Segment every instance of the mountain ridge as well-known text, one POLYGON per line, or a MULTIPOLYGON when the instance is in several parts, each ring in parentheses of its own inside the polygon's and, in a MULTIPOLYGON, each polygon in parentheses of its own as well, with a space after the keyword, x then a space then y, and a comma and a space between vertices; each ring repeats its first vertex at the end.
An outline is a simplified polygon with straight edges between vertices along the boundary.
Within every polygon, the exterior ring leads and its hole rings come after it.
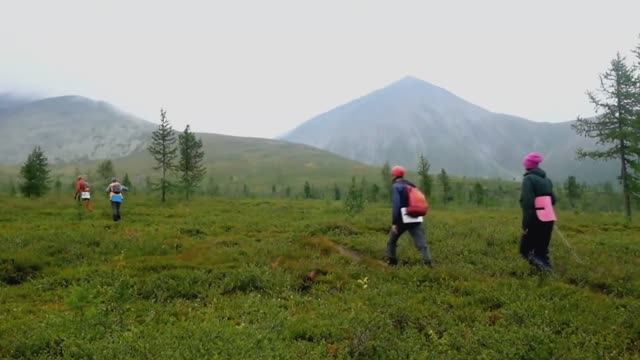
POLYGON ((430 160, 433 170, 438 171, 442 168, 453 174, 461 176, 513 178, 522 176, 521 159, 528 151, 541 151, 546 157, 545 166, 558 177, 576 175, 590 182, 616 179, 612 163, 600 164, 593 161, 575 161, 575 150, 579 147, 594 147, 595 141, 577 136, 570 127, 571 121, 556 123, 531 121, 521 117, 493 112, 471 103, 443 88, 410 76, 311 118, 292 130, 282 139, 314 146, 371 165, 380 165, 386 161, 415 168, 417 155, 422 153, 430 160))
POLYGON ((143 144, 155 125, 142 119, 126 113, 106 102, 99 101, 76 95, 63 96, 40 99, 7 108, 0 112, 0 163, 21 163, 35 145, 41 146, 52 162, 70 161, 82 159, 99 159, 126 156, 143 144))

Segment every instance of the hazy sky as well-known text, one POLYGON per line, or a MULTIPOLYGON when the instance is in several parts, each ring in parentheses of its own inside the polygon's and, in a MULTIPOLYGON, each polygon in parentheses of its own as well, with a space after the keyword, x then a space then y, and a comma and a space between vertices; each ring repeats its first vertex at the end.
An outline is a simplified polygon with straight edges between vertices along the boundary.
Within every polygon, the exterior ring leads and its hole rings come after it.
POLYGON ((0 12, 0 93, 8 91, 37 92, 44 95, 78 94, 106 101, 156 123, 160 106, 165 107, 174 126, 181 129, 189 122, 194 130, 236 135, 271 137, 281 134, 310 118, 408 75, 429 81, 489 110, 517 115, 538 121, 562 121, 593 113, 584 91, 598 86, 598 77, 619 50, 625 55, 640 42, 640 0, 579 1, 567 0, 372 1, 327 0, 257 1, 36 1, 3 1, 0 12))

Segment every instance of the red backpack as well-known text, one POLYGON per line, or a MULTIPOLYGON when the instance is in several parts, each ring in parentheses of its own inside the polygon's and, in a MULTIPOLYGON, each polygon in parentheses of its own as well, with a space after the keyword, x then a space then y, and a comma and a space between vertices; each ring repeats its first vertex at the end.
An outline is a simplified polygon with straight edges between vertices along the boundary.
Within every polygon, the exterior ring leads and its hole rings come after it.
POLYGON ((414 217, 423 216, 427 215, 429 209, 429 205, 427 200, 425 196, 417 187, 407 186, 408 198, 407 215, 414 217))

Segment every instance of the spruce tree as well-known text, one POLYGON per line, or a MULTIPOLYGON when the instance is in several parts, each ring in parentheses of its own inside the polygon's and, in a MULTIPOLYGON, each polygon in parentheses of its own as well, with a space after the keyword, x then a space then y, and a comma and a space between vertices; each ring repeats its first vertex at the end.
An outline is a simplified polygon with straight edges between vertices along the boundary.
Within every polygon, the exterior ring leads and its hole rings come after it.
POLYGON ((180 157, 177 168, 180 174, 180 181, 185 193, 187 201, 207 172, 203 164, 204 156, 203 144, 201 140, 196 138, 195 134, 191 130, 188 124, 183 132, 178 137, 178 146, 180 157))
POLYGON ((600 76, 600 87, 597 92, 587 91, 590 102, 594 105, 597 115, 592 118, 579 118, 572 126, 579 135, 595 139, 604 148, 592 150, 578 149, 577 153, 579 158, 589 158, 597 160, 619 159, 620 163, 620 172, 619 179, 622 185, 624 211, 626 219, 631 221, 631 192, 640 185, 638 173, 639 167, 638 156, 640 155, 638 127, 638 117, 640 104, 639 81, 631 68, 625 63, 625 58, 618 54, 616 58, 612 60, 609 69, 600 76))
POLYGON ((132 184, 127 172, 125 175, 122 181, 122 185, 123 185, 128 188, 129 191, 132 191, 132 184))
POLYGON ((303 190, 304 192, 304 197, 305 199, 309 199, 312 198, 312 191, 310 183, 307 181, 305 181, 303 190))
POLYGON ((59 176, 57 176, 55 181, 54 183, 54 187, 56 195, 59 196, 61 195, 62 185, 62 183, 59 176))
POLYGON ((390 173, 390 166, 388 162, 389 161, 385 161, 381 170, 383 190, 385 195, 390 202, 391 198, 391 188, 393 179, 391 174, 390 173))
POLYGON ((370 202, 377 202, 378 200, 379 195, 380 191, 380 187, 375 183, 374 182, 371 186, 369 191, 368 192, 368 199, 366 199, 370 202))
POLYGON ((166 117, 166 110, 161 109, 160 112, 161 121, 157 129, 152 134, 152 142, 147 148, 158 165, 153 168, 156 170, 161 170, 161 178, 158 187, 161 193, 161 201, 165 202, 166 198, 166 194, 172 184, 167 180, 167 172, 174 168, 174 162, 177 156, 176 139, 175 133, 166 117))
POLYGON ((111 181, 111 180, 115 175, 115 171, 113 163, 111 160, 104 160, 98 164, 97 173, 99 178, 101 182, 100 186, 104 185, 106 187, 111 181))
POLYGON ((438 175, 438 179, 442 186, 443 192, 443 203, 446 204, 449 202, 451 190, 450 180, 447 173, 446 173, 445 169, 441 169, 441 173, 438 175))
POLYGON ((360 212, 364 209, 365 201, 362 189, 357 185, 355 176, 352 177, 352 181, 347 193, 344 199, 344 203, 345 209, 349 214, 355 214, 360 212))
POLYGON ((476 205, 481 205, 484 203, 485 199, 485 190, 483 186, 478 182, 477 181, 474 185, 473 189, 471 194, 472 200, 476 205))
POLYGON ((572 208, 576 208, 575 207, 576 200, 580 197, 580 188, 576 180, 575 176, 569 176, 564 184, 564 190, 566 191, 566 195, 572 208))
POLYGON ((20 169, 20 173, 23 181, 20 185, 20 191, 27 197, 39 197, 45 194, 49 189, 49 177, 50 171, 48 165, 48 160, 41 148, 37 145, 29 155, 26 161, 20 169))
POLYGON ((425 195, 428 197, 431 195, 432 183, 433 181, 429 172, 431 166, 428 160, 424 156, 423 154, 420 154, 418 158, 418 164, 417 168, 418 170, 418 174, 420 177, 420 187, 425 195))
POLYGON ((341 200, 341 191, 337 183, 334 183, 334 200, 341 200))
POLYGON ((369 190, 368 183, 365 177, 363 176, 361 179, 360 186, 361 187, 359 187, 362 193, 362 196, 364 201, 368 201, 369 197, 369 190))

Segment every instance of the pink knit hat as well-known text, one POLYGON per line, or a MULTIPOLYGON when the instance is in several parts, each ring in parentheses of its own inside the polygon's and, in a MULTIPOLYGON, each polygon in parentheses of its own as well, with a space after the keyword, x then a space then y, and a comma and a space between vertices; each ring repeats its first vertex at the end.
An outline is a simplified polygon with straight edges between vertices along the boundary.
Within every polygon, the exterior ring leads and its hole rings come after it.
POLYGON ((523 165, 526 170, 537 168, 540 163, 543 162, 543 157, 541 153, 537 152, 531 152, 524 157, 523 161, 523 165))

